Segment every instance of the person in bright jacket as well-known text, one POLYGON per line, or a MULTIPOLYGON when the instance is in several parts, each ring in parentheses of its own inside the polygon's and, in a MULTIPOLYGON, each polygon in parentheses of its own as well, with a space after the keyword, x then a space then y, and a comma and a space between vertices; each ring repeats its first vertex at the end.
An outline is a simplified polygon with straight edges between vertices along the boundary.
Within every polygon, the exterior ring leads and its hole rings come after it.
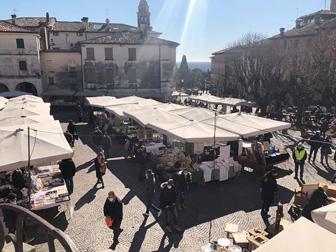
POLYGON ((176 192, 173 179, 169 179, 168 182, 162 183, 161 186, 161 193, 160 197, 161 207, 163 210, 164 208, 166 229, 169 233, 172 232, 169 221, 169 212, 171 212, 173 216, 174 222, 174 226, 176 231, 180 232, 182 231, 179 226, 178 223, 178 219, 176 207, 176 192))
POLYGON ((190 174, 186 168, 182 170, 184 171, 180 171, 178 175, 178 185, 177 192, 179 200, 179 203, 178 208, 180 211, 187 208, 185 204, 185 196, 186 190, 190 189, 189 188, 190 182, 191 184, 190 174))
POLYGON ((276 170, 274 169, 265 174, 262 179, 261 184, 261 198, 263 202, 262 204, 261 215, 266 215, 264 216, 270 217, 268 214, 269 209, 270 205, 274 202, 274 197, 275 195, 278 191, 278 187, 277 183, 276 178, 278 174, 276 170))
POLYGON ((123 207, 122 203, 118 197, 117 197, 113 191, 110 191, 104 205, 104 215, 106 218, 110 218, 113 222, 111 227, 109 228, 113 230, 114 235, 113 240, 112 249, 115 249, 116 245, 119 243, 118 238, 123 229, 120 228, 123 217, 123 207))
POLYGON ((303 176, 304 168, 305 161, 307 157, 307 153, 302 143, 299 143, 296 149, 295 149, 293 153, 293 157, 295 165, 295 175, 294 179, 297 179, 298 177, 298 171, 300 165, 300 179, 303 180, 303 176))

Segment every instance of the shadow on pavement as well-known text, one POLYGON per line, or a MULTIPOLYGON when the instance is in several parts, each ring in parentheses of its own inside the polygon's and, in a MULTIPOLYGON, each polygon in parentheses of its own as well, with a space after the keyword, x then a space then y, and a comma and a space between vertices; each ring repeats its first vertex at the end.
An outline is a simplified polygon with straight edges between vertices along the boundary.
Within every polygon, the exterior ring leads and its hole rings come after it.
POLYGON ((146 216, 143 221, 137 232, 135 234, 132 241, 129 251, 140 251, 141 249, 142 244, 145 238, 147 230, 151 227, 155 225, 158 222, 156 221, 152 222, 152 223, 145 226, 148 219, 146 216))
POLYGON ((92 188, 76 202, 75 205, 74 210, 78 210, 83 206, 86 204, 88 204, 94 200, 96 196, 96 192, 101 188, 96 186, 98 186, 98 184, 94 184, 96 185, 92 188))

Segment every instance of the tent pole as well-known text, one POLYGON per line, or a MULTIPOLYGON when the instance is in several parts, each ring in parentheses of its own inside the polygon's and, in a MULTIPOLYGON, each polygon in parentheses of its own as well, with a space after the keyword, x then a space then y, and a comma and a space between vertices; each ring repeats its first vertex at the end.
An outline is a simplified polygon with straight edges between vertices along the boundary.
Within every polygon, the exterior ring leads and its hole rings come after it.
POLYGON ((29 175, 28 182, 28 195, 29 203, 28 201, 29 210, 31 210, 31 179, 30 162, 30 127, 28 127, 28 177, 29 175))
POLYGON ((214 125, 214 169, 215 167, 215 163, 216 155, 215 151, 216 143, 216 123, 217 117, 217 113, 215 110, 214 125))

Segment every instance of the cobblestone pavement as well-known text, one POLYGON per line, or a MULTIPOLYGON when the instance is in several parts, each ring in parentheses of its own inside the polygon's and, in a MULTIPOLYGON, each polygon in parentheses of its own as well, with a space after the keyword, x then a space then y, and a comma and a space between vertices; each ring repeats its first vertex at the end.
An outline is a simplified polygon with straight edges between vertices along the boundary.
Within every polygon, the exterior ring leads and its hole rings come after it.
MULTIPOLYGON (((77 167, 77 171, 74 181, 74 193, 72 197, 72 202, 74 209, 73 217, 69 220, 69 214, 65 207, 44 211, 39 214, 64 231, 74 242, 80 251, 108 251, 113 239, 113 232, 105 226, 103 211, 103 205, 109 191, 113 190, 124 203, 124 218, 122 224, 124 231, 120 236, 120 242, 115 251, 189 251, 197 251, 203 245, 210 241, 226 236, 224 231, 226 223, 239 224, 239 230, 248 230, 255 227, 266 228, 267 224, 274 223, 276 207, 271 207, 269 222, 263 220, 260 214, 261 203, 259 190, 260 178, 258 174, 245 171, 237 178, 233 178, 223 182, 211 182, 202 187, 192 186, 186 197, 186 204, 189 208, 179 213, 179 220, 184 232, 168 234, 164 230, 163 215, 158 220, 151 215, 147 220, 141 214, 145 212, 144 197, 145 183, 137 181, 136 164, 131 161, 124 160, 122 146, 114 143, 112 157, 108 164, 108 171, 104 177, 105 189, 101 189, 97 184, 92 160, 95 156, 92 146, 91 134, 93 129, 84 123, 78 123, 77 127, 79 132, 80 140, 76 142, 74 161, 77 167)), ((299 182, 293 178, 293 161, 291 160, 278 166, 279 174, 278 182, 279 186, 279 192, 276 201, 284 204, 285 219, 290 220, 286 206, 292 196, 291 190, 299 186, 299 182)), ((331 169, 327 169, 318 162, 313 167, 306 162, 304 177, 305 183, 328 183, 335 172, 335 161, 330 161, 331 169)), ((289 131, 288 135, 277 133, 271 141, 278 147, 292 148, 299 137, 299 132, 289 131)), ((47 251, 47 247, 41 238, 35 241, 38 251, 47 251)), ((73 114, 67 113, 61 116, 56 113, 55 118, 59 118, 66 122, 73 114)), ((67 123, 62 123, 62 128, 66 127, 67 123)), ((157 197, 154 201, 158 204, 159 200, 157 197)), ((320 160, 319 154, 316 161, 320 160)), ((305 145, 309 150, 309 145, 305 145)))

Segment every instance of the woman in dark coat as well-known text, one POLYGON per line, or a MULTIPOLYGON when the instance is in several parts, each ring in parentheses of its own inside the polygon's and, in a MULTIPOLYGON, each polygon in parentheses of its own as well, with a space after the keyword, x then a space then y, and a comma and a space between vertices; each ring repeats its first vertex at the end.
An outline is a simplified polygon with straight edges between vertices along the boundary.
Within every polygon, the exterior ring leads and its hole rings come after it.
POLYGON ((276 179, 277 173, 277 172, 274 168, 273 170, 266 173, 262 179, 261 184, 261 199, 263 202, 261 211, 261 215, 265 215, 268 216, 268 213, 270 205, 274 202, 274 197, 275 195, 278 191, 278 187, 276 179))
POLYGON ((104 184, 103 177, 101 177, 105 174, 102 174, 101 169, 102 166, 106 165, 105 157, 103 153, 101 152, 100 151, 94 161, 95 165, 95 168, 97 180, 97 184, 102 184, 102 188, 104 188, 104 184))
POLYGON ((160 209, 153 204, 155 192, 155 180, 154 175, 152 172, 152 170, 148 169, 146 172, 146 211, 144 214, 145 216, 149 216, 149 209, 151 208, 157 212, 157 215, 159 218, 162 212, 160 209))
POLYGON ((69 123, 67 127, 67 131, 72 135, 72 148, 74 145, 75 139, 77 135, 77 131, 76 127, 71 119, 70 121, 69 119, 69 123))

